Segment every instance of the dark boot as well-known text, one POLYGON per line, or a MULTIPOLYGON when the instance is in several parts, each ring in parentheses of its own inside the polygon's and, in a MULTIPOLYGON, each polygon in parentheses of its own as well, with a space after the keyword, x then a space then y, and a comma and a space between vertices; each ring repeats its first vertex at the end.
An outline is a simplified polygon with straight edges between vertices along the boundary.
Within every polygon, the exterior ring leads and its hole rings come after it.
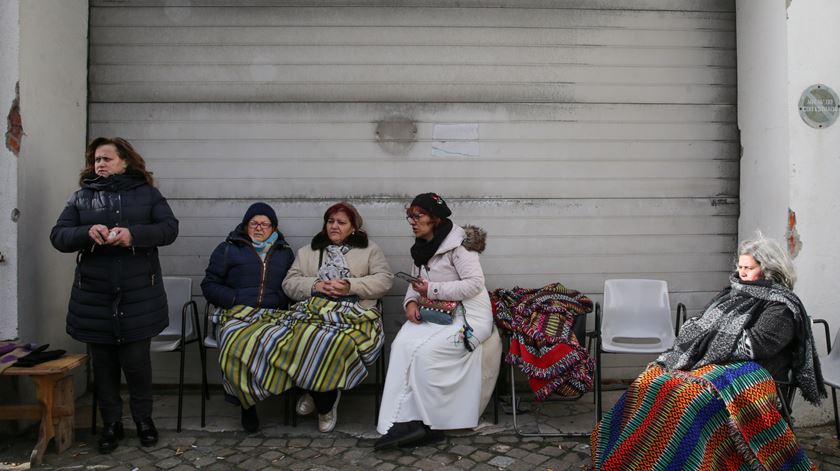
POLYGON ((421 421, 406 422, 394 423, 387 433, 381 437, 374 443, 374 449, 379 450, 402 446, 407 446, 419 442, 428 434, 426 429, 421 421))
POLYGON ((116 422, 104 424, 101 436, 98 443, 99 451, 102 454, 109 454, 119 446, 119 440, 124 439, 124 432, 122 424, 120 421, 116 422))
POLYGON ((142 446, 147 447, 153 446, 158 442, 159 434, 150 416, 139 421, 135 421, 138 437, 142 446))
POLYGON ((431 445, 443 441, 446 437, 442 430, 435 430, 431 429, 427 424, 422 424, 426 431, 426 435, 420 440, 412 445, 422 446, 431 445))
POLYGON ((256 406, 251 406, 253 407, 247 408, 241 407, 241 422, 244 430, 250 433, 256 432, 259 428, 259 420, 257 415, 256 406))

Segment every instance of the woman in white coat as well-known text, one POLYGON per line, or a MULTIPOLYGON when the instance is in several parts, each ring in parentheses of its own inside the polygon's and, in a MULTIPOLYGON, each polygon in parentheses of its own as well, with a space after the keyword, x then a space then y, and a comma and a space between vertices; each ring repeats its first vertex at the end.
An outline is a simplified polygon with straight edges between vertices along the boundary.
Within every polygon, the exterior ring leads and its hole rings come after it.
MULTIPOLYGON (((433 192, 416 196, 407 210, 407 218, 416 238, 411 253, 414 263, 412 274, 419 281, 413 281, 407 290, 403 304, 407 321, 393 340, 377 430, 384 435, 375 444, 376 449, 432 442, 443 438, 442 430, 475 427, 486 401, 482 401, 482 344, 492 337, 498 344, 498 335, 493 328, 492 309, 478 255, 485 247, 485 233, 480 229, 468 226, 464 229, 453 224, 449 217, 452 213, 442 198, 433 192), (463 309, 456 309, 452 323, 447 325, 424 321, 421 317, 421 304, 428 304, 428 300, 459 301, 463 309)), ((496 354, 494 378, 498 372, 498 352, 496 354)))

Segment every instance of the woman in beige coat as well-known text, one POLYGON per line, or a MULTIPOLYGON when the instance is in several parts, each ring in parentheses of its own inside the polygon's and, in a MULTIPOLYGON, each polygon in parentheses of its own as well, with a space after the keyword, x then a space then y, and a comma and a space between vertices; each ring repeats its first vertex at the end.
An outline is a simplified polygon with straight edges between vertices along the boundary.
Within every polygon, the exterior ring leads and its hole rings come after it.
POLYGON ((377 302, 391 287, 393 275, 382 251, 362 229, 363 220, 356 209, 348 202, 339 202, 327 209, 324 215, 324 225, 309 246, 301 248, 283 283, 283 288, 287 296, 299 302, 292 308, 299 311, 298 320, 309 327, 301 330, 301 338, 296 340, 299 350, 294 355, 300 358, 294 384, 305 391, 296 405, 296 412, 302 416, 318 411, 320 432, 329 432, 335 427, 340 390, 353 388, 364 380, 367 374, 366 368, 380 355, 384 340, 381 317, 377 302))

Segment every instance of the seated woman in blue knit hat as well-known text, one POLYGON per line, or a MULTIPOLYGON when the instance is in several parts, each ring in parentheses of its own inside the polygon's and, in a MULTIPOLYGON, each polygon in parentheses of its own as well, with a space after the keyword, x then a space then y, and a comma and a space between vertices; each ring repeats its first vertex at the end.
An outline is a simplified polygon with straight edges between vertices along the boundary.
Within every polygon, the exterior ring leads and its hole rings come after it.
POLYGON ((801 301, 792 290, 796 278, 792 261, 779 244, 760 235, 756 239, 742 242, 738 248, 735 271, 730 275, 728 286, 714 297, 701 315, 686 322, 671 349, 664 353, 639 376, 595 428, 590 439, 594 468, 603 470, 650 469, 811 469, 811 464, 777 408, 775 379, 792 383, 809 403, 818 404, 826 393, 810 326, 810 319, 801 301))
MULTIPOLYGON (((205 299, 220 308, 227 309, 240 305, 256 308, 283 309, 288 307, 289 301, 282 288, 282 283, 294 259, 294 254, 278 229, 278 221, 275 211, 266 203, 258 202, 251 205, 246 212, 241 222, 213 252, 201 286, 205 299)), ((250 432, 258 429, 258 418, 254 407, 247 408, 243 405, 241 411, 243 427, 250 432)), ((228 345, 219 345, 224 350, 228 345)), ((226 383, 230 379, 225 377, 226 383)))

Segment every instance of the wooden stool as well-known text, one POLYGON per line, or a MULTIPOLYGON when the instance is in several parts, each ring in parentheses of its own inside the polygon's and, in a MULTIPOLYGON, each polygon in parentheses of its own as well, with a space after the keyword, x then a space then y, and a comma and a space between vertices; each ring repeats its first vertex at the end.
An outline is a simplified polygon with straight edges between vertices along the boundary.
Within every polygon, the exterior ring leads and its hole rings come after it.
POLYGON ((32 367, 9 367, 0 374, 4 376, 30 376, 36 387, 38 404, 24 404, 0 405, 0 420, 41 419, 38 440, 30 456, 30 465, 34 467, 42 463, 44 453, 50 440, 55 438, 57 452, 61 453, 74 442, 74 404, 75 400, 73 378, 67 374, 86 362, 87 354, 71 354, 58 359, 45 362, 32 367))

